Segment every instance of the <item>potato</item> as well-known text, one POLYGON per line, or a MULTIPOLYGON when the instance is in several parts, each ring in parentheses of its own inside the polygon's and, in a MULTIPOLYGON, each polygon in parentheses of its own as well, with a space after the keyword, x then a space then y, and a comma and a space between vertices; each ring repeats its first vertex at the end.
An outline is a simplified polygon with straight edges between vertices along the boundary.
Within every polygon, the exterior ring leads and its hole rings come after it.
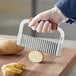
POLYGON ((3 75, 4 76, 17 76, 18 74, 18 76, 22 74, 24 72, 25 68, 25 64, 19 63, 11 63, 9 64, 3 65, 1 68, 3 75))
POLYGON ((32 62, 42 62, 44 58, 44 56, 42 52, 38 51, 31 51, 29 54, 29 60, 32 62))
POLYGON ((2 38, 4 39, 0 39, 0 54, 15 54, 19 52, 23 51, 24 47, 20 46, 19 47, 16 43, 16 39, 8 39, 2 38))

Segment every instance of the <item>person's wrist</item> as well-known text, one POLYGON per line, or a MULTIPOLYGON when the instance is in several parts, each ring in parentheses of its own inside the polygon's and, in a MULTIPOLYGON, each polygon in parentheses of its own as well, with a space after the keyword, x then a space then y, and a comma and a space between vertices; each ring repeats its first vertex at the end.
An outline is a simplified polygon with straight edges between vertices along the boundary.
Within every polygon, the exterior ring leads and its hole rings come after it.
POLYGON ((61 20, 61 22, 64 22, 68 20, 68 16, 67 18, 63 13, 58 7, 54 7, 54 10, 56 10, 58 15, 60 16, 61 20))

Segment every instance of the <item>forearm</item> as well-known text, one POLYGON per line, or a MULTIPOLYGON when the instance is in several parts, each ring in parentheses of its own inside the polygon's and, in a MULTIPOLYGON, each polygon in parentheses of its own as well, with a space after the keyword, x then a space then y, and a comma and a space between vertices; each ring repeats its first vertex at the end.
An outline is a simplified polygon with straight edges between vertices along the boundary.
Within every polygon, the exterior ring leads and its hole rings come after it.
POLYGON ((76 0, 59 0, 57 4, 56 3, 56 7, 60 9, 60 10, 65 16, 69 18, 69 21, 67 21, 71 23, 76 21, 76 0))
POLYGON ((56 16, 60 17, 62 23, 63 22, 64 22, 68 20, 68 16, 67 18, 62 11, 57 7, 54 7, 54 10, 57 12, 55 14, 57 15, 54 15, 54 16, 58 15, 56 16))

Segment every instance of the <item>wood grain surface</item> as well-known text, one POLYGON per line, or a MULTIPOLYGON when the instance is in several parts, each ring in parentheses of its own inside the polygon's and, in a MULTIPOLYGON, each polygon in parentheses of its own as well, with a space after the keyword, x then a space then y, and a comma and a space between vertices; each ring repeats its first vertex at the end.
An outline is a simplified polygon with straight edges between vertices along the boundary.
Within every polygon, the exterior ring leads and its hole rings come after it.
MULTIPOLYGON (((74 64, 76 64, 76 49, 68 48, 63 48, 62 53, 60 57, 56 57, 48 54, 44 54, 45 56, 44 61, 41 63, 34 63, 30 62, 28 58, 28 54, 31 50, 27 48, 24 48, 26 49, 22 52, 16 55, 0 55, 0 69, 2 65, 9 63, 18 62, 25 63, 26 65, 26 69, 22 75, 23 76, 66 76, 74 64)), ((1 70, 0 71, 0 76, 3 76, 1 70)))

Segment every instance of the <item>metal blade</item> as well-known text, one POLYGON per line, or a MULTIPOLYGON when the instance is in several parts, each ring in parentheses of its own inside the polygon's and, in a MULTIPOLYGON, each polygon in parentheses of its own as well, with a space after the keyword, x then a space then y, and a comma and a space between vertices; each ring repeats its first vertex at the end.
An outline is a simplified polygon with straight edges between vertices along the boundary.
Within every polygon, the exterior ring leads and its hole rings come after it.
POLYGON ((21 42, 20 45, 31 48, 35 50, 38 50, 42 52, 49 53, 56 55, 57 48, 58 44, 57 42, 54 42, 50 40, 48 40, 44 38, 42 38, 34 37, 22 34, 21 42))

